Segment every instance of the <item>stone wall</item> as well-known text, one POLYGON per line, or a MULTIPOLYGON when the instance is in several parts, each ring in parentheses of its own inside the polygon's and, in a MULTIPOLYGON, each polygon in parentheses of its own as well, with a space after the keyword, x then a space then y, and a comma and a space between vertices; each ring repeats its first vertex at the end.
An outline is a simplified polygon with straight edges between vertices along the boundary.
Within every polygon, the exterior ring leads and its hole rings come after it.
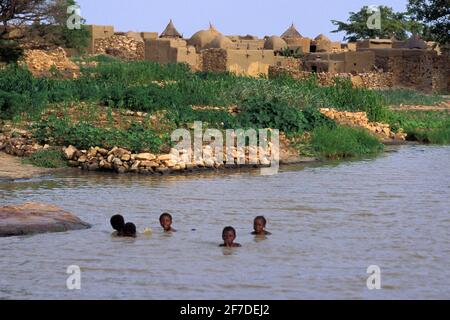
POLYGON ((127 60, 144 60, 144 42, 141 38, 140 40, 126 35, 114 35, 107 38, 100 39, 96 39, 94 45, 96 54, 106 54, 117 57, 127 60))
POLYGON ((355 87, 362 87, 372 89, 387 88, 392 87, 392 74, 390 73, 373 72, 367 73, 360 73, 356 75, 348 73, 337 73, 339 74, 325 72, 315 73, 300 70, 300 68, 279 66, 271 66, 269 69, 269 78, 272 79, 282 75, 287 75, 292 77, 295 79, 304 79, 316 75, 318 84, 324 86, 329 86, 333 85, 334 79, 339 78, 347 79, 351 81, 355 87))
POLYGON ((224 49, 211 49, 202 51, 202 70, 204 71, 219 72, 223 72, 227 71, 227 51, 224 49))
POLYGON ((389 50, 374 50, 375 54, 375 62, 376 66, 380 71, 392 73, 392 86, 410 88, 426 92, 443 91, 448 90, 449 86, 449 79, 450 75, 448 66, 450 62, 448 55, 437 55, 436 51, 416 49, 393 49, 389 50))
POLYGON ((338 111, 334 109, 327 108, 323 108, 319 110, 324 115, 342 125, 362 128, 366 130, 380 138, 384 140, 394 139, 403 141, 406 140, 406 134, 401 130, 396 133, 393 132, 388 124, 381 123, 377 122, 369 122, 369 120, 366 112, 354 112, 338 111))
POLYGON ((435 56, 433 60, 432 85, 432 92, 444 92, 446 93, 450 92, 450 58, 448 54, 443 54, 439 56, 435 56))

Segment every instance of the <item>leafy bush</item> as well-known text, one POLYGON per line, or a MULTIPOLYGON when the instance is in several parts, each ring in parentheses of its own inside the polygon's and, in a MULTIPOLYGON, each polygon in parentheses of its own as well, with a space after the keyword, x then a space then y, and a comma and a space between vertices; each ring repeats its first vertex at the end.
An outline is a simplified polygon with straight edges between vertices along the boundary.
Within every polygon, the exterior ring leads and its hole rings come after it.
POLYGON ((17 62, 23 54, 23 50, 16 41, 15 41, 0 39, 0 62, 10 63, 17 62))
POLYGON ((24 162, 30 164, 34 165, 38 167, 49 168, 60 168, 68 166, 65 159, 61 149, 44 149, 38 151, 34 153, 29 157, 24 160, 24 162))
POLYGON ((301 110, 290 106, 286 103, 275 98, 269 99, 259 96, 252 96, 243 101, 241 105, 241 112, 238 116, 239 123, 244 127, 269 128, 279 129, 284 132, 300 132, 304 130, 308 127, 308 123, 301 110))
POLYGON ((99 128, 89 123, 83 122, 71 123, 70 119, 61 118, 51 115, 46 120, 42 120, 33 126, 34 137, 41 143, 50 143, 58 145, 72 145, 81 149, 86 149, 97 146, 107 148, 111 148, 115 146, 126 148, 132 151, 137 152, 148 150, 149 151, 158 152, 165 141, 152 130, 144 128, 141 124, 132 123, 128 130, 115 128, 99 128))

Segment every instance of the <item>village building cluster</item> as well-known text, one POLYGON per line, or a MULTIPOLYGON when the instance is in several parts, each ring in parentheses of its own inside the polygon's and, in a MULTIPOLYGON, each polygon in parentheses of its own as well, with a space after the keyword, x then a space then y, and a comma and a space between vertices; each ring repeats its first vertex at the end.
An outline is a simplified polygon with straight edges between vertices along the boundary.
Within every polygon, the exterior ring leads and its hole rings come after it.
POLYGON ((442 54, 432 43, 428 43, 415 36, 406 41, 398 41, 394 39, 370 39, 346 43, 336 42, 321 34, 313 39, 303 36, 293 24, 280 36, 267 36, 262 39, 251 35, 224 35, 210 24, 208 29, 198 31, 189 38, 184 38, 171 20, 161 35, 156 32, 133 32, 121 33, 115 32, 113 26, 88 25, 92 36, 88 52, 93 53, 102 52, 125 57, 118 43, 121 37, 135 42, 133 48, 137 48, 139 58, 164 64, 175 63, 186 63, 195 71, 233 72, 240 75, 255 76, 263 75, 267 76, 285 73, 300 77, 313 72, 330 76, 341 75, 362 75, 363 86, 384 87, 392 86, 409 87, 425 91, 448 91, 450 87, 449 53, 442 54), (363 81, 370 78, 370 84, 363 81))

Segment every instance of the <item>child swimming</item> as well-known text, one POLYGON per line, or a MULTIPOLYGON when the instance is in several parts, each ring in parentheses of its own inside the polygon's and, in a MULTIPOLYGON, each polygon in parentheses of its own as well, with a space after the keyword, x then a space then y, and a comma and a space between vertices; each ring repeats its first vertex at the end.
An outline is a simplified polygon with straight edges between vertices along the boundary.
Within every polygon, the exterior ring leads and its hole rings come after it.
POLYGON ((122 236, 125 237, 136 237, 136 227, 134 223, 129 223, 131 222, 124 224, 123 232, 122 236))
POLYGON ((250 234, 259 236, 266 235, 271 235, 271 233, 265 230, 265 229, 267 222, 266 218, 263 216, 257 216, 254 220, 254 231, 250 234))
POLYGON ((121 215, 115 215, 111 217, 110 222, 113 229, 115 230, 114 235, 119 236, 123 236, 123 230, 125 225, 125 221, 123 216, 121 215))
POLYGON ((135 224, 130 222, 126 223, 125 222, 124 217, 121 215, 115 215, 111 217, 110 222, 112 227, 115 231, 114 230, 113 236, 124 237, 136 237, 136 228, 135 224))
POLYGON ((161 227, 164 229, 164 232, 176 232, 176 230, 171 226, 172 224, 172 216, 168 213, 162 213, 159 219, 161 227))
POLYGON ((221 247, 225 247, 230 248, 237 247, 241 247, 241 244, 237 243, 233 243, 236 238, 236 232, 234 228, 230 226, 223 228, 222 237, 224 243, 219 246, 221 247))

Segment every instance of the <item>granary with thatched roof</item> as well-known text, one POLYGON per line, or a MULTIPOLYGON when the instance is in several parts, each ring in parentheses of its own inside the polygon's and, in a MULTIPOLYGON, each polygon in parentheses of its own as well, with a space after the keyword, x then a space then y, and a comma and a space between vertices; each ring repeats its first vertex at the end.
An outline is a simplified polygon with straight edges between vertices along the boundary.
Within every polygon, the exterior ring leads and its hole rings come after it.
POLYGON ((303 53, 309 53, 310 49, 311 39, 302 36, 295 26, 293 22, 290 27, 281 35, 281 37, 287 44, 292 53, 296 52, 303 53))
POLYGON ((287 39, 294 39, 303 38, 303 37, 296 28, 293 22, 290 27, 281 35, 281 39, 282 38, 286 40, 287 39))
POLYGON ((161 33, 160 38, 169 38, 178 39, 182 39, 183 37, 178 31, 175 27, 172 20, 171 19, 164 31, 161 33))

